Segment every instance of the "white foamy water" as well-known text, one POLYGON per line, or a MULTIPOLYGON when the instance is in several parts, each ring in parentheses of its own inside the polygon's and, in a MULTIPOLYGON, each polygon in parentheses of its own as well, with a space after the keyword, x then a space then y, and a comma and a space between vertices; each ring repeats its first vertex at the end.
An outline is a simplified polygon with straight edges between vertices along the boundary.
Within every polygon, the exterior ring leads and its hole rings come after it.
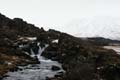
POLYGON ((38 54, 35 54, 32 50, 31 48, 31 54, 32 52, 31 57, 33 57, 37 56, 37 57, 40 62, 40 64, 31 64, 27 66, 19 66, 19 68, 24 69, 22 71, 10 72, 7 73, 8 77, 7 77, 2 80, 45 80, 47 76, 48 77, 54 77, 57 73, 61 72, 65 72, 64 71, 62 68, 61 64, 56 61, 53 61, 49 59, 47 59, 42 56, 41 55, 44 50, 48 47, 48 45, 44 45, 46 46, 42 48, 39 46, 38 54), (53 71, 51 69, 53 65, 58 66, 60 69, 61 70, 53 71))

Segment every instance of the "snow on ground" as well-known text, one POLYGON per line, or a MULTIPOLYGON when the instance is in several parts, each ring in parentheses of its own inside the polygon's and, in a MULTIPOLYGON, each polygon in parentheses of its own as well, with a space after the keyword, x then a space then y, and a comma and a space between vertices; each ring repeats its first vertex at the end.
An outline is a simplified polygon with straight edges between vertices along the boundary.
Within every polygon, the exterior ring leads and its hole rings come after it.
POLYGON ((51 42, 53 43, 58 43, 58 41, 60 40, 56 39, 51 42))

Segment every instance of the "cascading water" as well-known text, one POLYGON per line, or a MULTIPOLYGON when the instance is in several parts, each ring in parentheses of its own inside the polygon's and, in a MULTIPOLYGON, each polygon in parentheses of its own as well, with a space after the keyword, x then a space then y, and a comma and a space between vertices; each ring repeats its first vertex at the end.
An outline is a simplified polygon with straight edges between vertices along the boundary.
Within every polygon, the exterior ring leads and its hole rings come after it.
POLYGON ((38 48, 39 46, 38 53, 39 54, 35 54, 33 50, 32 49, 31 47, 30 51, 31 49, 31 55, 29 56, 33 57, 37 57, 40 62, 40 64, 32 64, 25 66, 20 66, 18 67, 22 69, 22 71, 10 72, 7 73, 8 77, 7 77, 2 80, 45 80, 47 76, 48 77, 53 77, 60 72, 64 72, 64 71, 61 66, 61 64, 56 61, 53 61, 49 59, 47 59, 42 56, 41 55, 44 50, 48 47, 48 44, 44 44, 46 45, 43 47, 40 46, 40 43, 37 43, 38 48), (53 65, 58 66, 60 69, 61 70, 53 71, 51 69, 53 65))

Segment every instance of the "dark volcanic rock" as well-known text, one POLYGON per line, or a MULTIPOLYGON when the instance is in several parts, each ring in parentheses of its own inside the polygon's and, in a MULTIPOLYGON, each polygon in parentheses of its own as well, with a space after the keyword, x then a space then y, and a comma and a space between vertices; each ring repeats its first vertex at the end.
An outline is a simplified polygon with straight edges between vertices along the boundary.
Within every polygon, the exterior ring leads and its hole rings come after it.
POLYGON ((57 66, 53 65, 51 69, 51 70, 56 71, 60 70, 61 69, 57 66))

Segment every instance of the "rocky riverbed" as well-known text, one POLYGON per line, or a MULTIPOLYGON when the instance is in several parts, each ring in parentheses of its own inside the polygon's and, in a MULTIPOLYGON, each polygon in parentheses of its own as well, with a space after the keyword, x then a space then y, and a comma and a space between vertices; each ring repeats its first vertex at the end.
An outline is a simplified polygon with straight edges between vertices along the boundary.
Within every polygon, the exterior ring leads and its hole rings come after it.
POLYGON ((2 80, 46 80, 46 79, 54 77, 56 75, 61 75, 65 72, 64 71, 61 66, 61 64, 56 61, 53 61, 49 59, 43 58, 45 57, 40 56, 40 57, 39 61, 40 59, 40 64, 30 64, 26 66, 18 66, 18 67, 20 70, 12 72, 8 72, 6 75, 9 77, 6 77, 2 80))

